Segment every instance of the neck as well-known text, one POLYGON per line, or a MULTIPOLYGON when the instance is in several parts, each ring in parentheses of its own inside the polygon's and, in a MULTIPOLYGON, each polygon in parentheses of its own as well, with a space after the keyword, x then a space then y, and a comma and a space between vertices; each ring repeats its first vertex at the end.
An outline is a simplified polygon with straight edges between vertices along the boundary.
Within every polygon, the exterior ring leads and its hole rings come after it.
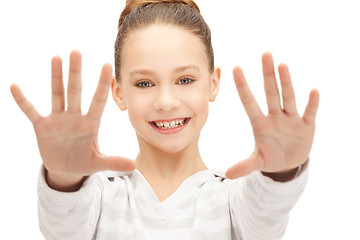
POLYGON ((179 179, 183 179, 188 177, 200 171, 208 169, 201 159, 198 147, 198 140, 188 146, 182 150, 178 152, 173 153, 165 152, 148 144, 142 139, 138 136, 140 150, 138 155, 135 161, 138 170, 145 176, 150 176, 165 180, 179 179))

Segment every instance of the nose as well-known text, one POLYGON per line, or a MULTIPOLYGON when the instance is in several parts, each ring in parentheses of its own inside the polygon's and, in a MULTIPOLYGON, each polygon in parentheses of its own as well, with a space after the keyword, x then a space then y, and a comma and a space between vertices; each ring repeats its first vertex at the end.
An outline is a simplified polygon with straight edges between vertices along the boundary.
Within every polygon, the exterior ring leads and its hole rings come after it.
POLYGON ((162 88, 157 92, 157 96, 155 98, 153 105, 154 109, 158 111, 170 111, 179 107, 180 103, 180 100, 176 94, 169 88, 162 88))

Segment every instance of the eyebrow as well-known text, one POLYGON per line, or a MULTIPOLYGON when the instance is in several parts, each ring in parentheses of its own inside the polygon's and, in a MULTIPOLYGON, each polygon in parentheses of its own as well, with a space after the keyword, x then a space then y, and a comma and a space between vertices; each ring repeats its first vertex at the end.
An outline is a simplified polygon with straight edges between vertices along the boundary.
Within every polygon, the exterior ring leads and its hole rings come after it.
MULTIPOLYGON (((184 66, 178 67, 173 70, 173 73, 179 73, 188 70, 194 70, 198 72, 200 72, 200 68, 198 66, 194 65, 188 65, 184 66)), ((130 76, 135 75, 155 75, 157 74, 153 71, 148 69, 138 69, 129 73, 130 76)))

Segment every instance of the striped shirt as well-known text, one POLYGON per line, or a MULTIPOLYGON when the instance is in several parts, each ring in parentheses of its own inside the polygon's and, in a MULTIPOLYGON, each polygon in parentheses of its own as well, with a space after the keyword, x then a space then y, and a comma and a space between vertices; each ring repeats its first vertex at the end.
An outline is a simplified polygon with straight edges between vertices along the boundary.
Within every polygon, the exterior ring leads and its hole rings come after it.
POLYGON ((239 239, 243 240, 280 239, 284 233, 288 222, 289 212, 300 196, 306 185, 308 170, 292 181, 284 183, 276 182, 258 172, 254 172, 248 176, 233 180, 226 179, 223 173, 212 170, 201 171, 187 178, 171 196, 161 203, 148 183, 138 170, 128 173, 113 173, 103 172, 92 175, 85 182, 79 191, 71 193, 58 192, 48 187, 44 177, 44 170, 42 170, 38 181, 38 208, 40 229, 47 240, 83 240, 102 239, 111 240, 115 239, 138 240, 163 240, 211 239, 222 240, 239 239))

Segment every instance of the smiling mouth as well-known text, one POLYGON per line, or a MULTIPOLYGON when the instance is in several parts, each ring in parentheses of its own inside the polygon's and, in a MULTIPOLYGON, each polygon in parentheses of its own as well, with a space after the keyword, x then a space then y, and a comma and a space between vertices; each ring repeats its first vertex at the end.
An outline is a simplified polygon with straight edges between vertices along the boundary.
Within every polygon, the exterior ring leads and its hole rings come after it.
POLYGON ((186 123, 190 118, 186 118, 182 119, 179 119, 168 121, 163 120, 159 121, 155 121, 149 122, 156 127, 156 128, 165 130, 168 129, 172 129, 180 127, 186 123))

